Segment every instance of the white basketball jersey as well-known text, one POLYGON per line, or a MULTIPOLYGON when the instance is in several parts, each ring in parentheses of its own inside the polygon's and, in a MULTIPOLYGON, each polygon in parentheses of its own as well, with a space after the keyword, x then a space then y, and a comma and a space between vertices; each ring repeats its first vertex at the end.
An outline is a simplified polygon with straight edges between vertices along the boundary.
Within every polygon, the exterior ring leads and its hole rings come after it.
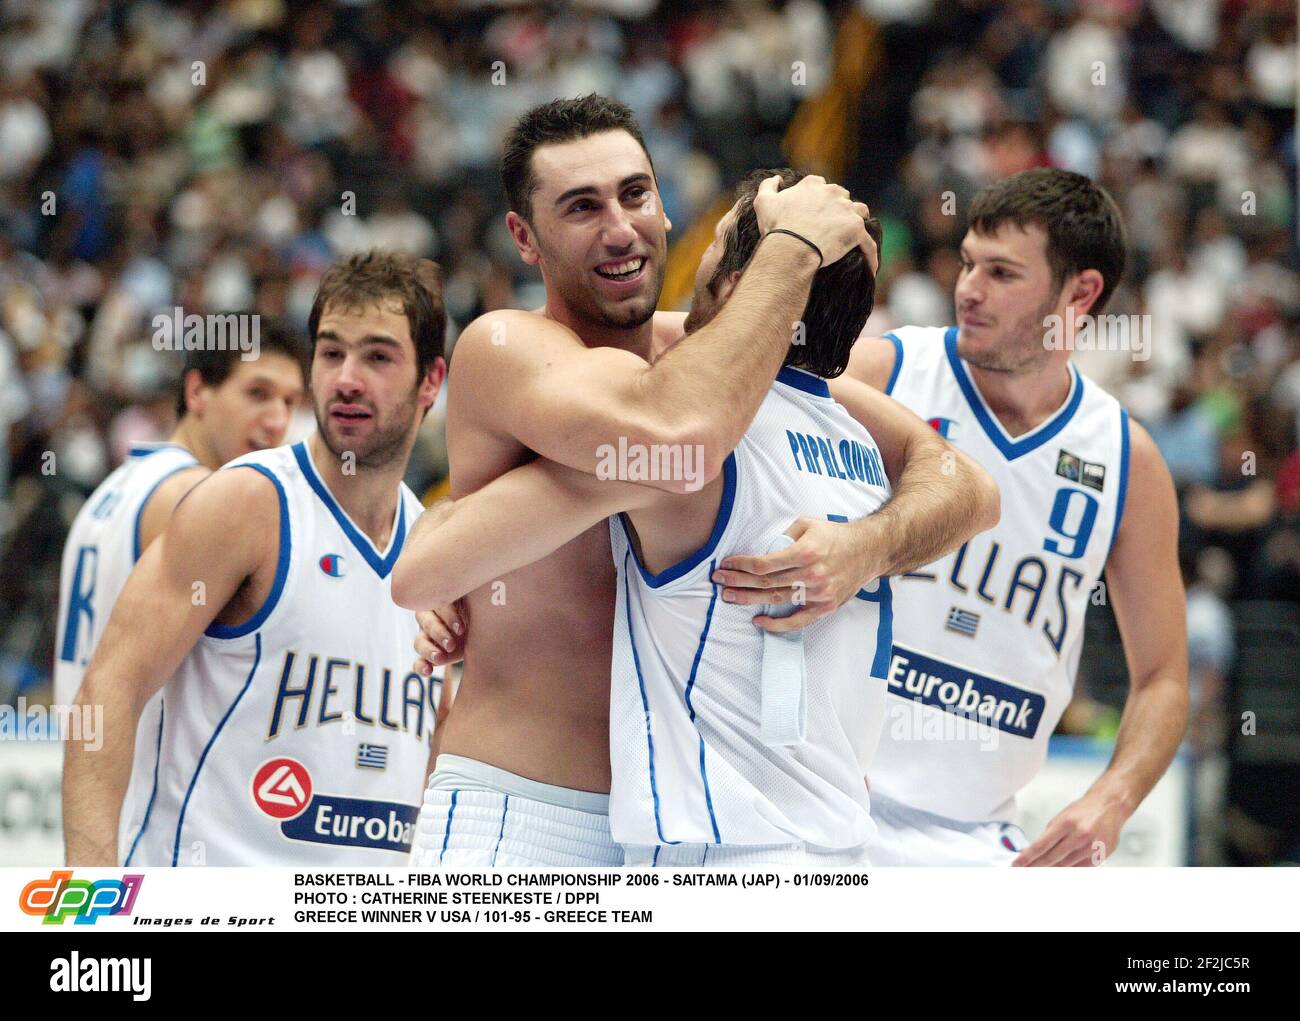
POLYGON ((896 366, 887 391, 990 472, 1001 492, 1001 522, 943 559, 895 581, 894 649, 888 675, 889 707, 878 753, 868 777, 872 790, 911 807, 961 821, 1010 820, 1015 813, 1014 795, 1041 769, 1052 732, 1070 699, 1083 642, 1085 613, 1112 546, 1124 507, 1129 457, 1128 418, 1118 402, 1070 366, 1071 388, 1063 406, 1033 431, 1012 439, 985 405, 957 351, 957 329, 907 327, 895 331, 896 366))
MULTIPOLYGON (((114 605, 140 555, 140 524, 143 511, 158 486, 169 477, 199 463, 186 448, 169 442, 133 445, 125 462, 111 473, 87 499, 70 528, 62 556, 54 673, 54 700, 57 705, 69 705, 74 700, 114 605)), ((136 734, 135 759, 140 769, 151 774, 156 758, 161 722, 161 698, 155 694, 143 708, 136 734)), ((119 862, 127 854, 127 836, 138 828, 144 809, 144 799, 133 780, 124 799, 119 828, 119 862)))
POLYGON ((305 441, 243 456, 221 470, 257 470, 273 481, 280 501, 279 556, 272 592, 257 613, 242 626, 211 625, 163 689, 165 716, 156 785, 143 829, 128 865, 228 865, 397 866, 406 863, 425 780, 440 683, 410 671, 417 626, 415 615, 392 602, 390 573, 422 505, 402 484, 388 550, 378 551, 339 506, 317 472, 305 441))
POLYGON ((611 832, 623 844, 808 844, 835 849, 865 845, 874 834, 863 777, 882 721, 891 614, 889 580, 884 578, 802 632, 806 679, 806 739, 800 743, 771 746, 760 737, 763 634, 751 621, 761 608, 724 603, 710 574, 726 555, 761 553, 799 517, 852 521, 876 511, 891 495, 882 460, 871 435, 831 398, 824 380, 798 369, 783 368, 741 442, 724 466, 724 494, 712 536, 696 554, 654 576, 641 567, 622 518, 611 518, 612 548, 618 573, 611 698, 611 832))

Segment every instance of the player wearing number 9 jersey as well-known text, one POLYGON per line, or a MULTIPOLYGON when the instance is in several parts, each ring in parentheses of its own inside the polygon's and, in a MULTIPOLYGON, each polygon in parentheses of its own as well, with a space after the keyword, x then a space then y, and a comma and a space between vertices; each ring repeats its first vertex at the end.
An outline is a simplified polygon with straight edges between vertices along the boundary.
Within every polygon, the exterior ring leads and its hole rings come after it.
POLYGON ((947 329, 907 327, 857 345, 849 372, 885 390, 991 472, 1002 493, 1002 521, 941 560, 896 580, 894 651, 888 672, 889 708, 878 754, 868 776, 879 837, 871 856, 875 864, 1097 864, 1114 850, 1123 824, 1166 768, 1182 736, 1186 718, 1187 676, 1184 597, 1176 560, 1177 517, 1172 482, 1151 439, 1114 400, 1068 362, 1078 328, 1100 329, 1096 319, 1123 271, 1124 247, 1119 212, 1106 194, 1081 175, 1046 168, 1025 172, 985 189, 973 202, 955 297, 958 325, 947 329), (1113 762, 1089 792, 1054 819, 1030 847, 1012 824, 1016 793, 1041 769, 1052 732, 1071 698, 1082 647, 1085 611, 1102 574, 1122 632, 1132 687, 1113 762))

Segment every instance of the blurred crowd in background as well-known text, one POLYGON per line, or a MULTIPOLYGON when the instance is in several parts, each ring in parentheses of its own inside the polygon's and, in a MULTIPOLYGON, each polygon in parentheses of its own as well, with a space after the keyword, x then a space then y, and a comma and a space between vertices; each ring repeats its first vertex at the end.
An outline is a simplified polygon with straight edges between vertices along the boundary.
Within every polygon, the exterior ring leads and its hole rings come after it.
MULTIPOLYGON (((506 229, 498 168, 501 140, 516 116, 539 101, 596 91, 626 101, 641 122, 676 239, 715 217, 731 186, 752 167, 796 162, 788 135, 812 99, 846 87, 836 61, 854 63, 853 95, 836 97, 845 183, 883 219, 885 242, 872 335, 902 324, 948 325, 966 207, 983 184, 1031 166, 1060 165, 1103 182, 1125 211, 1132 246, 1129 276, 1107 312, 1150 316, 1149 359, 1122 352, 1080 352, 1080 368, 1118 396, 1155 437, 1180 487, 1195 699, 1192 751, 1207 762, 1223 761, 1236 733, 1234 677, 1281 695, 1300 713, 1300 289, 1296 215, 1296 6, 1289 0, 923 0, 529 3, 362 0, 293 4, 281 0, 3 0, 0 16, 0 701, 41 690, 50 673, 61 540, 80 503, 136 442, 169 434, 180 356, 151 346, 151 317, 174 309, 282 314, 304 326, 320 273, 335 257, 376 245, 438 259, 445 271, 450 337, 487 309, 540 305, 540 279, 519 261, 506 229)), ((1292 771, 1268 774, 1290 801, 1290 817, 1229 790, 1243 816, 1218 852, 1229 860, 1300 859, 1298 750, 1292 745, 1292 771)), ((1120 650, 1104 609, 1095 613, 1075 729, 1105 732, 1122 702, 1120 650)), ((446 474, 437 413, 429 420, 408 481, 425 492, 446 474)))

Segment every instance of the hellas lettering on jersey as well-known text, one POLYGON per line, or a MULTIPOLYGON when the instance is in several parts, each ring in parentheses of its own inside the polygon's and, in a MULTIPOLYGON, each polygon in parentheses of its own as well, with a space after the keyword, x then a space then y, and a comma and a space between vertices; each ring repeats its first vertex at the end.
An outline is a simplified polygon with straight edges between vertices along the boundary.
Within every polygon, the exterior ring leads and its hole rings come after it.
POLYGON ((403 675, 387 668, 373 669, 363 663, 321 653, 302 654, 291 649, 285 654, 266 739, 274 739, 284 727, 324 726, 347 719, 357 724, 410 733, 423 740, 426 730, 426 708, 428 712, 428 732, 432 733, 437 703, 437 682, 412 671, 403 675))
MULTIPOLYGON (((1067 600, 1083 583, 1085 574, 1053 558, 1030 554, 1012 562, 1011 556, 1004 553, 1001 543, 978 537, 959 547, 945 580, 956 592, 966 597, 975 597, 1008 613, 1018 616, 1059 654, 1066 640, 1071 624, 1067 600)), ((906 574, 904 578, 935 582, 941 580, 938 573, 928 570, 906 574)))
POLYGON ((892 694, 971 719, 1008 733, 1031 739, 1035 736, 1046 703, 1043 696, 935 659, 894 644, 887 681, 892 694))

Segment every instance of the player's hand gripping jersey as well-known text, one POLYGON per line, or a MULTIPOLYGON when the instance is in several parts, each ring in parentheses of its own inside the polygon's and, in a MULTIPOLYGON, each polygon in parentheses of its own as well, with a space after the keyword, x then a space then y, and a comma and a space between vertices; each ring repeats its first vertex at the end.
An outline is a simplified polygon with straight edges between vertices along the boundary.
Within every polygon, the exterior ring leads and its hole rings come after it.
POLYGON ((872 436, 830 397, 825 381, 800 370, 783 369, 724 470, 725 490, 716 524, 707 544, 690 558, 654 576, 641 567, 621 518, 611 519, 612 548, 618 573, 611 704, 611 831, 624 844, 786 845, 800 842, 834 850, 866 844, 874 834, 863 777, 883 717, 891 619, 889 579, 879 579, 835 612, 801 631, 806 674, 806 730, 803 742, 770 745, 761 736, 763 657, 788 655, 751 622, 759 607, 725 603, 710 574, 727 554, 763 551, 799 517, 852 521, 876 511, 891 495, 882 460, 872 436))

